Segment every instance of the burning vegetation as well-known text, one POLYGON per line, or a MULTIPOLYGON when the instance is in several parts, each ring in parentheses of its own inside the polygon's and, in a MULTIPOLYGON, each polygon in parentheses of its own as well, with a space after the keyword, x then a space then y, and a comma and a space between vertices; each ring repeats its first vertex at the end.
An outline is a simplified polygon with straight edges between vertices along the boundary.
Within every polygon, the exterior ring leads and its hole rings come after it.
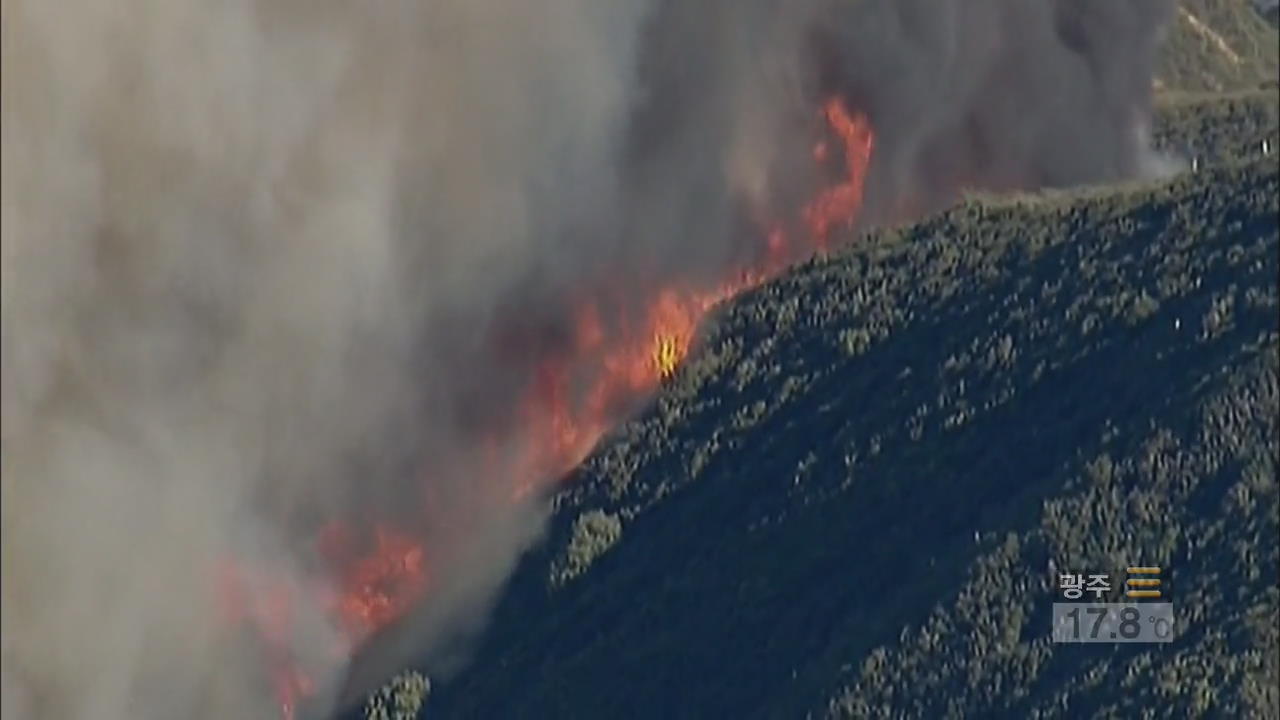
POLYGON ((1104 180, 1144 173, 1152 53, 1172 0, 751 2, 654 0, 317 4, 259 0, 229 4, 3 0, 3 278, 4 680, 6 716, 76 718, 256 717, 267 695, 245 656, 261 657, 286 717, 308 696, 324 703, 351 653, 426 606, 438 610, 400 650, 434 648, 472 630, 512 565, 538 534, 550 485, 678 369, 695 344, 699 322, 719 302, 834 242, 851 223, 874 224, 950 202, 964 183, 1001 190, 1104 180))
MULTIPOLYGON (((541 491, 578 463, 608 429, 674 374, 693 346, 700 321, 715 305, 764 280, 807 252, 826 252, 832 231, 851 226, 857 217, 875 138, 868 119, 832 96, 820 108, 821 131, 812 149, 813 160, 836 180, 803 206, 789 223, 775 223, 758 231, 765 243, 756 265, 734 269, 724 281, 709 288, 667 287, 656 290, 633 324, 617 319, 605 326, 600 305, 586 300, 573 311, 571 342, 560 353, 542 360, 517 405, 520 424, 516 430, 524 455, 508 466, 489 461, 514 502, 541 491)), ((403 615, 430 592, 430 548, 419 538, 388 525, 375 523, 357 544, 354 530, 335 521, 323 527, 316 540, 318 553, 328 566, 325 573, 337 578, 336 595, 324 603, 335 626, 342 629, 341 642, 331 649, 330 661, 339 665, 368 638, 403 615)), ((312 671, 290 658, 293 604, 307 601, 301 593, 325 591, 272 582, 247 584, 234 564, 222 579, 229 623, 246 627, 260 637, 283 718, 291 720, 300 701, 317 690, 312 671)))

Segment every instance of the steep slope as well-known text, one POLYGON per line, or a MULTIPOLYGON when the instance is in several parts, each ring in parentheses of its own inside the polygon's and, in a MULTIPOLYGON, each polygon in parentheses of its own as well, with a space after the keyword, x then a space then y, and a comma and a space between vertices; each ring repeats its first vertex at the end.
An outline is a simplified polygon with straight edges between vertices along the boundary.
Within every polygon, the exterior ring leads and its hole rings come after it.
MULTIPOLYGON (((1280 101, 1274 89, 1220 94, 1186 94, 1166 97, 1159 107, 1154 137, 1158 146, 1176 154, 1197 157, 1203 166, 1257 157, 1262 139, 1269 139, 1273 148, 1280 146, 1280 101)), ((623 524, 620 515, 589 511, 572 516, 577 524, 576 540, 561 549, 562 556, 552 570, 542 565, 554 578, 556 584, 587 568, 597 552, 611 543, 621 534, 623 524)), ((377 703, 376 707, 391 707, 397 704, 390 699, 393 695, 402 699, 419 697, 424 690, 402 679, 384 689, 385 698, 377 703)), ((850 686, 849 693, 868 693, 874 684, 865 679, 850 686)), ((624 462, 634 466, 642 461, 629 456, 624 462)), ((1233 176, 1213 175, 1209 181, 1233 176)), ((373 712, 369 717, 383 717, 382 712, 373 712)), ((403 713, 392 717, 409 717, 410 713, 403 713)), ((355 712, 352 717, 364 717, 363 713, 355 712)))
POLYGON ((1181 0, 1176 15, 1167 35, 1157 66, 1156 88, 1163 92, 1215 92, 1274 84, 1280 79, 1280 42, 1275 24, 1268 21, 1252 0, 1181 0))
POLYGON ((558 496, 549 540, 523 562, 471 669, 438 688, 427 711, 435 717, 588 717, 864 715, 1077 716, 1131 710, 1139 703, 1240 714, 1276 707, 1262 673, 1275 672, 1277 556, 1277 168, 1273 158, 1184 176, 1171 185, 1086 196, 969 204, 905 230, 873 234, 844 256, 811 264, 736 301, 709 330, 704 351, 663 392, 648 414, 627 426, 583 466, 571 487, 558 496), (1132 561, 1167 565, 1184 632, 1171 646, 1057 646, 1047 640, 1053 566, 1112 571, 1132 561))

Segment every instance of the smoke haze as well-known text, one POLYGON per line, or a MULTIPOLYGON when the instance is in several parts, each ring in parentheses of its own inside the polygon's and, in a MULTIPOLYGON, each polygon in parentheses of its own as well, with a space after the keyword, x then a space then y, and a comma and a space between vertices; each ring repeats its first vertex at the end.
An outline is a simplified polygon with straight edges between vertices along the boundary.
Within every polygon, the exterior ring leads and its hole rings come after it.
POLYGON ((357 4, 327 0, 65 0, 55 3, 3 0, 3 338, 3 500, 3 715, 13 718, 271 717, 278 712, 253 639, 229 632, 218 605, 218 569, 229 556, 282 583, 314 589, 315 600, 293 609, 290 651, 306 665, 340 671, 330 653, 340 635, 320 600, 333 590, 312 543, 318 527, 332 518, 393 520, 427 540, 434 587, 430 620, 402 644, 419 653, 474 624, 520 551, 537 536, 540 502, 511 503, 512 478, 494 477, 488 453, 517 457, 528 441, 510 411, 541 357, 563 343, 570 307, 585 297, 609 303, 607 332, 638 310, 658 283, 712 281, 760 250, 759 218, 785 217, 825 179, 810 166, 820 100, 834 92, 868 115, 877 133, 863 222, 890 222, 942 206, 966 186, 1004 190, 1133 177, 1153 167, 1145 141, 1153 55, 1171 0, 872 0, 841 2, 606 0, 396 0, 357 4))

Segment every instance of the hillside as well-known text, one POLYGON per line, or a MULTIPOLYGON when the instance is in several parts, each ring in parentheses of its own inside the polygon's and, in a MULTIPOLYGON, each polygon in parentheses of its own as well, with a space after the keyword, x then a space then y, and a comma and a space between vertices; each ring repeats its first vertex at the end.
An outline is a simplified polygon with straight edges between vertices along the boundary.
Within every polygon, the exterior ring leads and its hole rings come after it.
POLYGON ((661 394, 650 412, 618 431, 558 497, 549 540, 522 564, 471 669, 434 692, 428 711, 439 717, 583 717, 867 715, 1100 716, 1149 704, 1188 711, 1212 709, 1234 716, 1278 707, 1269 681, 1276 669, 1277 529, 1277 169, 1269 159, 1185 175, 1171 185, 1080 197, 972 202, 910 228, 872 235, 838 258, 814 262, 735 301, 708 331, 705 350, 661 394), (1052 560, 1056 567, 1113 570, 1133 561, 1167 565, 1185 632, 1170 646, 1065 647, 1048 642, 1052 560))
MULTIPOLYGON (((814 262, 729 304, 706 333, 705 347, 642 416, 605 441, 557 497, 548 541, 523 562, 471 667, 457 678, 436 677, 426 717, 938 716, 1089 717, 1159 715, 1277 716, 1277 497, 1277 175, 1280 99, 1274 88, 1276 35, 1240 0, 1186 1, 1161 63, 1155 144, 1174 155, 1197 158, 1202 169, 1165 186, 970 202, 913 227, 872 234, 836 258, 814 262), (1169 564, 1180 619, 1198 619, 1172 646, 1058 646, 1047 640, 1053 567, 1112 571, 1133 560, 1169 564), (1274 154, 1258 158, 1264 138, 1274 154)), ((420 676, 404 675, 378 693, 378 708, 415 707, 426 691, 420 676)), ((411 717, 370 707, 350 717, 411 717)))
POLYGON ((1263 140, 1268 141, 1274 152, 1280 152, 1280 94, 1275 90, 1228 93, 1220 95, 1173 98, 1157 107, 1154 128, 1154 140, 1157 147, 1187 159, 1194 155, 1202 165, 1240 160, 1259 154, 1263 140))
POLYGON ((1164 93, 1218 92, 1256 87, 1267 84, 1274 85, 1280 78, 1280 41, 1274 21, 1269 22, 1257 5, 1250 0, 1181 0, 1174 21, 1169 29, 1156 69, 1156 89, 1164 93))

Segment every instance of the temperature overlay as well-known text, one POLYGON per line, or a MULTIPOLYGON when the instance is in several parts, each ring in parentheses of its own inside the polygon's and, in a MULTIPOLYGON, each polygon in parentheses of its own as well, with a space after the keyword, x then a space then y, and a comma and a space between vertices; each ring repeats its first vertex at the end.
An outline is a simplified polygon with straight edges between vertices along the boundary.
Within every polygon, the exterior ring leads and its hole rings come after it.
POLYGON ((1170 642, 1174 635, 1174 615, 1172 603, 1135 602, 1131 603, 1054 603, 1053 614, 1053 641, 1066 643, 1155 643, 1170 642))

